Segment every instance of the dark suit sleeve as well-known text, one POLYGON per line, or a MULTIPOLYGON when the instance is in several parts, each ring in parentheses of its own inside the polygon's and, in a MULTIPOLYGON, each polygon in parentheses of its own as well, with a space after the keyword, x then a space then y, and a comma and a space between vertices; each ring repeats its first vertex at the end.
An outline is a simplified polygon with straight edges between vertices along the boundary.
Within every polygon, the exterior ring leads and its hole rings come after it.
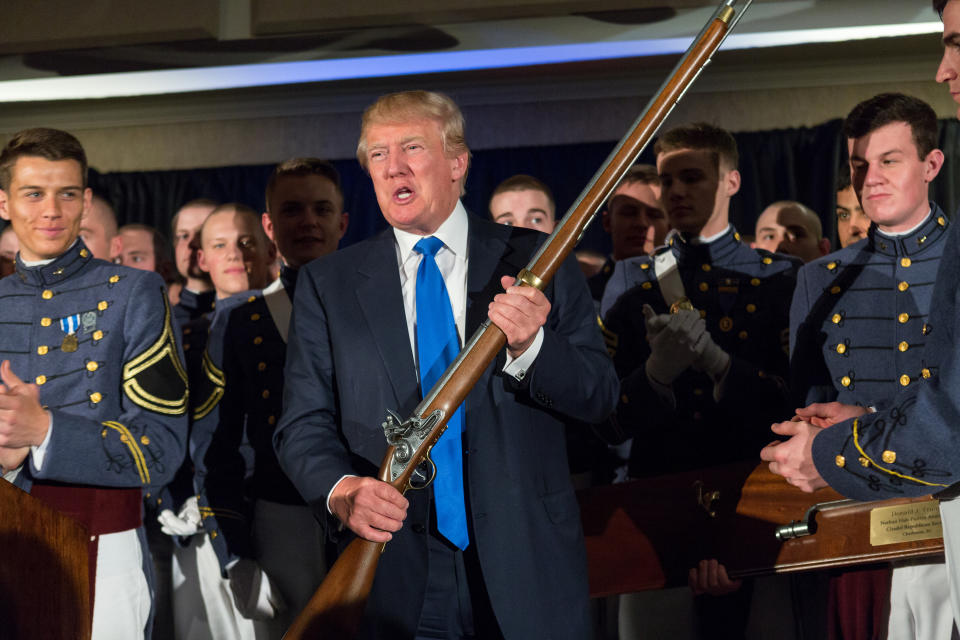
POLYGON ((793 402, 797 407, 806 406, 815 402, 827 402, 836 400, 838 394, 830 379, 830 375, 823 358, 822 347, 817 337, 820 331, 819 320, 811 317, 812 303, 809 296, 811 269, 805 266, 800 270, 790 309, 790 384, 793 402))
POLYGON ((351 461, 351 457, 338 426, 336 384, 375 384, 379 381, 339 381, 335 379, 331 332, 327 310, 321 295, 322 289, 311 269, 303 269, 298 277, 289 334, 285 372, 284 411, 274 435, 274 445, 280 465, 306 500, 318 514, 327 515, 326 499, 331 489, 343 475, 358 474, 351 461))
POLYGON ((570 418, 590 423, 597 423, 607 418, 616 406, 619 385, 613 365, 605 349, 597 321, 595 309, 589 289, 574 259, 568 258, 558 271, 553 282, 553 297, 551 311, 544 329, 544 340, 533 367, 524 381, 530 396, 536 403, 570 418))

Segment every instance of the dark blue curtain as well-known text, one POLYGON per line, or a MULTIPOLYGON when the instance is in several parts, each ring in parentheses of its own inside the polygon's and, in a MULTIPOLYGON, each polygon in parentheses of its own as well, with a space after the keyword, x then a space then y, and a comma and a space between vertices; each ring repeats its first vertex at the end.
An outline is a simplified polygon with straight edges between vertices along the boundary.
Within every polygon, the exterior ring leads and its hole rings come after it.
MULTIPOLYGON (((746 234, 751 234, 758 215, 768 203, 782 199, 799 200, 814 209, 823 218, 825 234, 835 241, 834 188, 837 172, 847 156, 839 119, 815 127, 783 129, 735 134, 740 153, 742 188, 731 204, 731 221, 746 234)), ((91 185, 115 204, 121 223, 138 222, 153 225, 167 234, 173 213, 185 202, 202 196, 222 202, 238 201, 262 211, 265 184, 273 165, 258 165, 186 170, 102 173, 91 170, 91 185)), ((517 173, 527 173, 539 177, 553 189, 559 216, 569 208, 616 145, 610 142, 475 151, 467 182, 466 207, 476 215, 485 215, 489 194, 500 181, 517 173)), ((333 160, 342 177, 346 208, 351 214, 351 223, 343 244, 351 244, 369 236, 386 226, 378 209, 370 181, 354 158, 333 160)), ((948 160, 930 195, 946 210, 953 212, 959 202, 960 123, 953 119, 941 121, 941 146, 948 160)), ((580 246, 606 252, 610 243, 598 224, 593 224, 580 246)), ((653 163, 652 145, 641 154, 639 161, 653 163)))

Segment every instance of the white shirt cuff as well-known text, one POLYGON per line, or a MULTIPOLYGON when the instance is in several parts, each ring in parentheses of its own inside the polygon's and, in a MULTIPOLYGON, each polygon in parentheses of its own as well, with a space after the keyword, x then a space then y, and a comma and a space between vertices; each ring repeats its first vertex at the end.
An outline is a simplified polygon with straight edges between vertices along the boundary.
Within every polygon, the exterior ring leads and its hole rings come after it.
POLYGON ((48 412, 49 422, 47 433, 42 443, 36 446, 31 446, 31 457, 34 470, 38 472, 41 471, 46 453, 51 439, 53 427, 53 414, 48 412))
POLYGON ((513 359, 507 351, 505 367, 504 365, 502 372, 511 376, 520 382, 524 379, 529 369, 538 355, 543 343, 544 337, 544 331, 540 326, 532 344, 518 357, 513 359))

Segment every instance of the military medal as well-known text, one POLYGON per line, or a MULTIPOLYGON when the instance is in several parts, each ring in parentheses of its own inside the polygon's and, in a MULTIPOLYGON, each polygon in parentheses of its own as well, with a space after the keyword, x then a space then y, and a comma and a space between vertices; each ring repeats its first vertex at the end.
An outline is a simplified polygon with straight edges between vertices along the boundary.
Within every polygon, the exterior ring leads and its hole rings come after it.
POLYGON ((79 345, 79 341, 76 335, 76 331, 80 325, 80 313, 59 319, 61 328, 66 334, 61 343, 61 351, 69 353, 76 352, 79 345))
POLYGON ((692 303, 688 298, 684 296, 671 304, 670 309, 670 314, 675 314, 682 310, 696 310, 692 303))

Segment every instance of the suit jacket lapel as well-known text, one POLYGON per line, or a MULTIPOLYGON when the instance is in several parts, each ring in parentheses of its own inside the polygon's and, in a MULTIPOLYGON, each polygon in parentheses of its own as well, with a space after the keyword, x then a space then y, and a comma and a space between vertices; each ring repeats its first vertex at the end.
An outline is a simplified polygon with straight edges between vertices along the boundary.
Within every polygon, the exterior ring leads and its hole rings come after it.
POLYGON ((479 220, 471 215, 469 219, 466 330, 465 340, 469 340, 472 335, 487 318, 487 308, 494 295, 502 291, 499 281, 500 277, 509 273, 514 276, 522 266, 512 271, 509 259, 512 250, 507 241, 510 233, 510 227, 479 220))
POLYGON ((412 405, 392 407, 403 417, 414 407, 420 396, 415 367, 408 334, 392 228, 388 228, 372 240, 370 250, 358 269, 359 278, 356 293, 358 301, 370 329, 372 340, 382 360, 398 402, 412 405))

